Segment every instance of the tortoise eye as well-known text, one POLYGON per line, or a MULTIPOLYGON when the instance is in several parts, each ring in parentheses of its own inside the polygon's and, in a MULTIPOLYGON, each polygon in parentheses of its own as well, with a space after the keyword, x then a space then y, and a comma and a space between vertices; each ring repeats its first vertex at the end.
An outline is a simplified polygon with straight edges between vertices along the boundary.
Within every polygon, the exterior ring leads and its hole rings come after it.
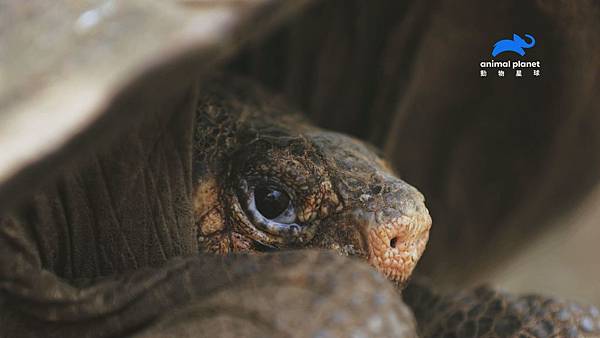
POLYGON ((254 191, 256 209, 266 218, 272 220, 276 219, 289 209, 291 200, 286 192, 269 187, 257 187, 254 191))
MULTIPOLYGON (((244 203, 243 207, 248 219, 256 229, 273 236, 268 238, 271 242, 269 244, 279 246, 293 245, 307 242, 314 236, 316 223, 302 224, 296 223, 297 219, 293 191, 290 193, 288 189, 275 182, 270 182, 266 180, 253 180, 249 182, 244 179, 240 180, 240 188, 238 192, 240 200, 244 203)), ((256 241, 266 241, 266 237, 262 237, 256 241)))

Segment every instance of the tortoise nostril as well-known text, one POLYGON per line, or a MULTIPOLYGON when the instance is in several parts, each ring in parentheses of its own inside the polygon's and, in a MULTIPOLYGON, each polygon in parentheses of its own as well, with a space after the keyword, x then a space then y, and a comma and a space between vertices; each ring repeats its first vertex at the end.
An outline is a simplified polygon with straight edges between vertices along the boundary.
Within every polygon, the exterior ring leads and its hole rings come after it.
POLYGON ((392 248, 396 248, 397 243, 398 239, 399 238, 395 237, 391 239, 390 242, 390 247, 392 248))

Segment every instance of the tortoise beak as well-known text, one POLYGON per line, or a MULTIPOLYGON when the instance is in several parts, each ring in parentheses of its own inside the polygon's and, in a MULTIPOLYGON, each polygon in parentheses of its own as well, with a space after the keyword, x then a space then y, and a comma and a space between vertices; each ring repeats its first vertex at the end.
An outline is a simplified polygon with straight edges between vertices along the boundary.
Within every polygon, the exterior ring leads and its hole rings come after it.
POLYGON ((360 228, 366 249, 368 262, 372 265, 389 279, 399 284, 403 284, 408 280, 424 250, 429 237, 429 231, 431 227, 432 221, 421 194, 410 186, 413 191, 408 195, 404 192, 400 194, 396 192, 382 198, 387 207, 381 208, 381 200, 374 200, 369 207, 360 209, 352 214, 356 224, 360 228))

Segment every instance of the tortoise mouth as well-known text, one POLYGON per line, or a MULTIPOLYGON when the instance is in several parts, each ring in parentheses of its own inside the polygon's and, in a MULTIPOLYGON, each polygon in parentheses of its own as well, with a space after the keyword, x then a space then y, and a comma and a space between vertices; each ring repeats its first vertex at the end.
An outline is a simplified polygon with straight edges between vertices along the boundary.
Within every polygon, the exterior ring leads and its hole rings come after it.
POLYGON ((428 211, 424 208, 412 213, 405 213, 395 208, 385 208, 375 212, 361 210, 352 212, 351 217, 352 227, 359 230, 360 236, 360 245, 364 252, 361 256, 388 279, 400 285, 407 282, 424 251, 429 238, 429 233, 432 223, 428 211))
POLYGON ((430 225, 423 226, 419 226, 422 230, 416 230, 414 225, 410 223, 406 224, 401 223, 397 225, 393 222, 371 229, 367 234, 367 238, 369 252, 367 261, 390 280, 400 284, 406 283, 410 277, 417 263, 425 249, 429 236, 429 231, 430 225))

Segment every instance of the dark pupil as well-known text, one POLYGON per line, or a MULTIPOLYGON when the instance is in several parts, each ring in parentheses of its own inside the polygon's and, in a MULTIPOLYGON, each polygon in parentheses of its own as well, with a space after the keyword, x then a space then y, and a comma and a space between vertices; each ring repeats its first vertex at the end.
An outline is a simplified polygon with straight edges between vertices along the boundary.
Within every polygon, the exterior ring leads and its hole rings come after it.
POLYGON ((285 211, 288 207, 290 200, 287 194, 283 192, 269 188, 259 187, 255 189, 255 201, 257 209, 265 218, 270 219, 274 219, 285 211))

